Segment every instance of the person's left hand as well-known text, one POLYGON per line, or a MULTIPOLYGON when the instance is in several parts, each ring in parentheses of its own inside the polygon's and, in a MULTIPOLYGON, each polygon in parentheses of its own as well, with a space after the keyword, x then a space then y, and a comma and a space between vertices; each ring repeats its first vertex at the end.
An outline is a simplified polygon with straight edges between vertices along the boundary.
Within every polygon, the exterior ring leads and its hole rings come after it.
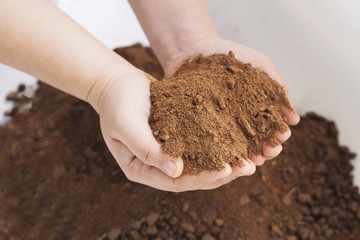
MULTIPOLYGON (((244 165, 231 168, 229 164, 224 164, 224 170, 204 171, 197 175, 185 175, 181 176, 183 169, 183 163, 182 159, 169 156, 163 153, 161 149, 161 145, 157 142, 148 123, 150 112, 151 103, 150 98, 150 77, 143 72, 130 66, 129 68, 122 71, 105 71, 104 75, 101 79, 104 83, 101 88, 95 88, 91 95, 91 99, 92 106, 96 109, 99 114, 102 133, 107 146, 127 178, 131 181, 147 185, 160 190, 178 192, 203 189, 203 190, 216 188, 227 183, 240 176, 248 176, 253 174, 256 168, 253 162, 249 161, 243 161, 244 165)), ((115 67, 115 69, 120 69, 120 67, 115 67)))
MULTIPOLYGON (((290 102, 288 91, 286 87, 285 82, 272 61, 265 55, 251 48, 229 41, 216 37, 212 38, 206 38, 200 41, 194 41, 191 45, 184 47, 182 52, 172 56, 172 58, 163 63, 165 71, 165 77, 167 78, 173 75, 176 70, 184 60, 195 55, 202 54, 206 56, 214 54, 228 54, 231 50, 237 59, 243 62, 252 64, 252 66, 267 73, 270 77, 284 87, 285 91, 290 102)), ((257 166, 262 165, 265 161, 276 157, 282 150, 282 145, 280 144, 274 147, 269 145, 263 145, 263 153, 260 155, 253 155, 249 157, 257 166)), ((293 110, 284 107, 281 112, 284 120, 288 125, 296 125, 300 120, 299 115, 293 110)), ((281 143, 285 142, 291 135, 290 128, 285 132, 277 132, 276 134, 277 140, 281 143)))

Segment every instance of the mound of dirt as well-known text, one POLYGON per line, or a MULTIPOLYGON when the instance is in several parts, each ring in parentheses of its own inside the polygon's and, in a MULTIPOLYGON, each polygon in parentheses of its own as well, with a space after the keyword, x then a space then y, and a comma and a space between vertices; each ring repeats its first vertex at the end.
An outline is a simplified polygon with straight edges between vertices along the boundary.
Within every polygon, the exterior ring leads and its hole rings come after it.
MULTIPOLYGON (((339 146, 335 124, 314 114, 304 116, 300 124, 292 129, 293 135, 285 144, 281 155, 258 169, 253 176, 240 178, 229 184, 211 191, 198 191, 175 194, 161 191, 128 181, 107 149, 101 135, 97 115, 89 105, 81 101, 42 83, 34 99, 32 109, 16 114, 8 125, 0 127, 0 239, 104 239, 108 240, 131 239, 172 240, 177 239, 226 240, 231 239, 252 240, 256 239, 269 240, 277 239, 296 240, 360 240, 360 198, 359 189, 353 185, 351 160, 355 156, 345 147, 339 146)), ((160 65, 150 50, 139 45, 115 50, 140 68, 159 78, 163 75, 160 65)))

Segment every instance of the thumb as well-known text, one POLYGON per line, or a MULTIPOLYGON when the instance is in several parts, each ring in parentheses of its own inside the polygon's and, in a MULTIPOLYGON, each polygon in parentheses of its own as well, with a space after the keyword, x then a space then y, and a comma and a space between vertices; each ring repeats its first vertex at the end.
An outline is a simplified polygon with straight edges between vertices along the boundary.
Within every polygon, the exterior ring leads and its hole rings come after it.
POLYGON ((183 163, 181 159, 172 157, 167 155, 162 152, 160 144, 156 140, 152 133, 146 116, 140 117, 139 116, 131 118, 129 116, 124 119, 122 119, 121 124, 123 127, 119 133, 120 137, 119 140, 123 142, 133 153, 137 158, 141 160, 144 164, 156 167, 172 178, 176 178, 180 176, 183 170, 183 163))

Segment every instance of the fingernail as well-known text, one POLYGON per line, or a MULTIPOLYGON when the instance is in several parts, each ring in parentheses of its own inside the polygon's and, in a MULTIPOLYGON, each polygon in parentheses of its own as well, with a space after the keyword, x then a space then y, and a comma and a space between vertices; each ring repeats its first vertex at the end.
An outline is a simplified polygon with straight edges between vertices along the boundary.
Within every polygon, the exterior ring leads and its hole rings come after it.
POLYGON ((163 168, 166 174, 170 176, 173 176, 176 170, 176 164, 174 160, 167 160, 164 165, 163 168))
POLYGON ((237 175, 237 177, 241 177, 245 175, 244 174, 241 174, 237 175))
POLYGON ((288 120, 287 116, 284 116, 283 119, 287 124, 288 120))

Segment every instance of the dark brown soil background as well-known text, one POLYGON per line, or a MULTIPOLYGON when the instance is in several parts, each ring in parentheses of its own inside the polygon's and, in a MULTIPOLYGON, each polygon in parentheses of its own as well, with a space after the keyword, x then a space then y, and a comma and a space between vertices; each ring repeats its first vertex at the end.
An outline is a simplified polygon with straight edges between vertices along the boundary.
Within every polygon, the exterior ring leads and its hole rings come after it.
POLYGON ((184 169, 183 174, 197 174, 203 170, 220 170, 225 167, 224 162, 233 166, 239 166, 243 165, 242 161, 247 160, 251 155, 262 154, 262 147, 266 144, 275 146, 279 144, 275 136, 276 131, 285 132, 288 128, 281 115, 281 108, 291 108, 289 103, 285 96, 285 91, 278 83, 269 78, 267 74, 237 60, 231 51, 228 55, 218 54, 206 57, 201 55, 185 61, 171 78, 151 82, 151 112, 149 123, 157 140, 161 143, 163 151, 173 157, 181 157, 184 161, 184 169))
MULTIPOLYGON (((27 112, 16 114, 12 122, 0 129, 0 239, 59 239, 180 239, 266 240, 271 239, 302 240, 360 240, 360 200, 359 189, 353 185, 351 173, 352 167, 350 160, 355 156, 345 147, 339 146, 337 138, 338 133, 334 124, 314 114, 304 116, 300 124, 292 129, 293 135, 285 145, 281 155, 258 169, 254 176, 241 178, 216 190, 190 192, 177 194, 160 191, 128 181, 105 146, 99 129, 98 116, 87 104, 41 83, 32 109, 27 112)), ((136 46, 116 50, 137 66, 158 78, 163 77, 161 69, 151 50, 136 46)))

